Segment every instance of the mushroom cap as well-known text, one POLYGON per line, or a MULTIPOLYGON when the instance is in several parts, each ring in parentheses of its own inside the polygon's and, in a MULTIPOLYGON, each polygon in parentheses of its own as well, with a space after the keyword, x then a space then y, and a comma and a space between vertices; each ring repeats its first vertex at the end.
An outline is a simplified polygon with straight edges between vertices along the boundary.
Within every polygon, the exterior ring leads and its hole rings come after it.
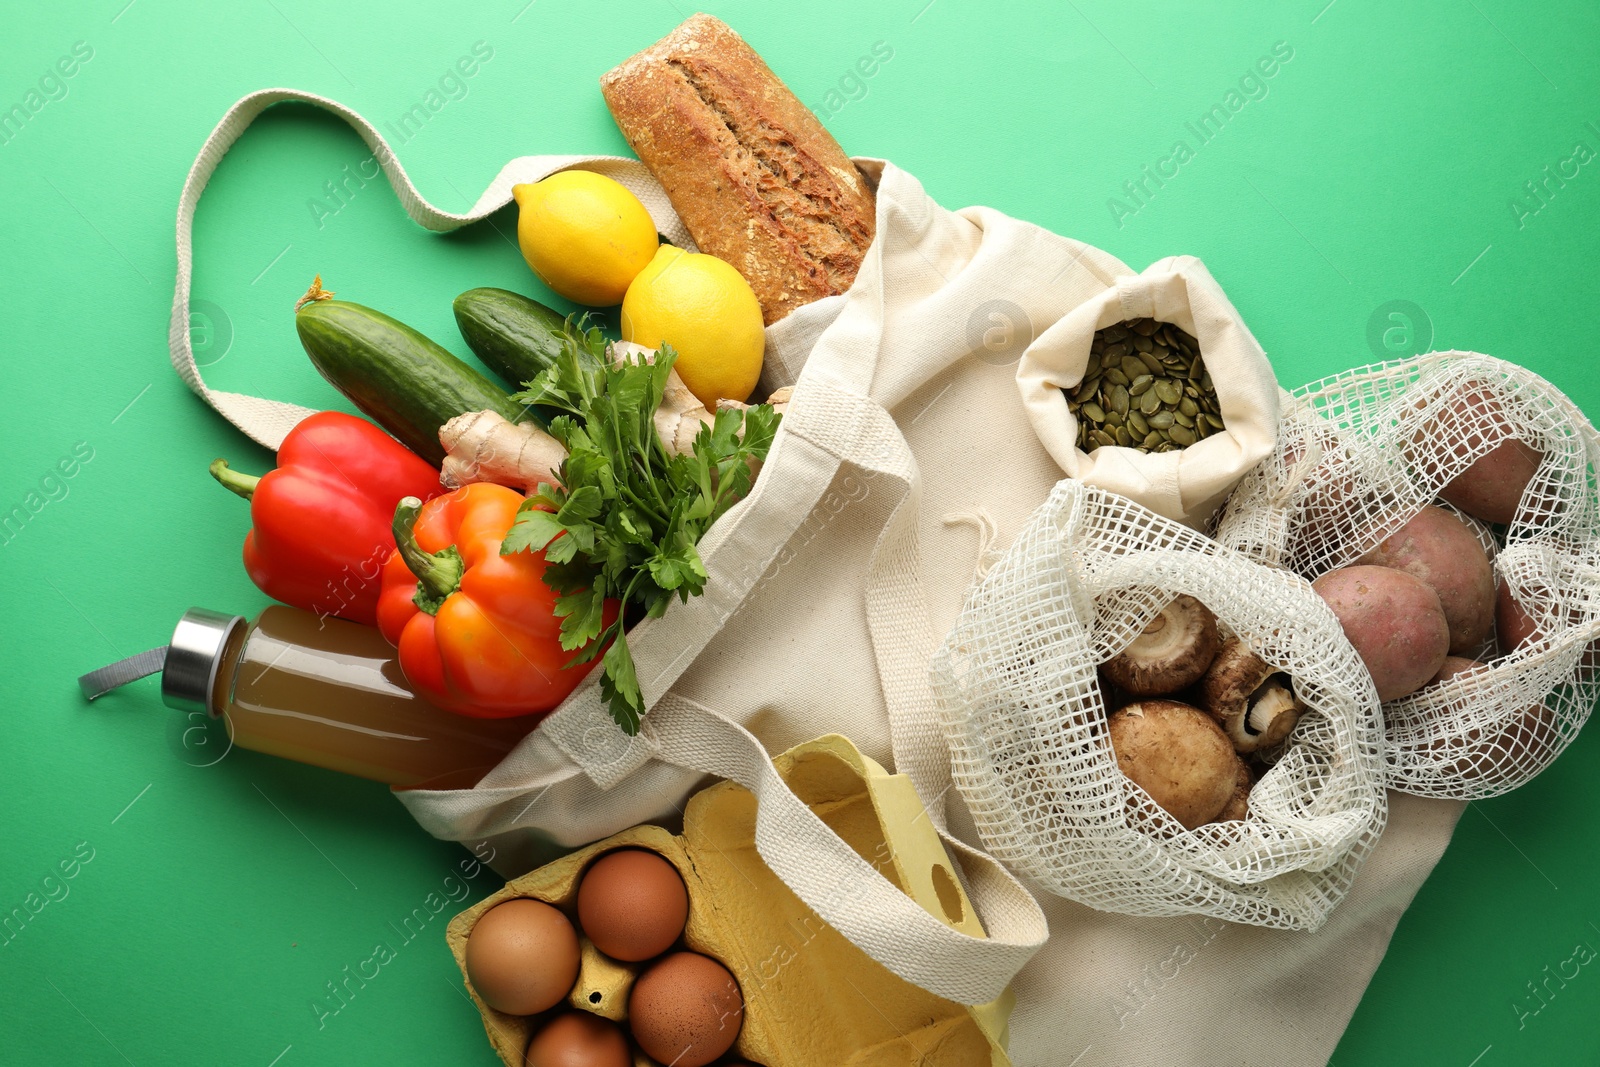
POLYGON ((1237 637, 1225 642, 1200 685, 1201 705, 1223 729, 1237 752, 1249 753, 1281 743, 1295 726, 1303 709, 1288 677, 1253 652, 1237 637))
POLYGON ((1234 796, 1242 763, 1222 729, 1206 713, 1190 705, 1171 700, 1151 699, 1124 706, 1109 718, 1108 727, 1119 770, 1189 830, 1215 819, 1234 796))
POLYGON ((1246 819, 1249 813, 1248 797, 1254 783, 1249 767, 1240 759, 1234 792, 1220 814, 1213 820, 1214 822, 1237 821, 1246 819))
POLYGON ((1215 615, 1195 597, 1181 594, 1165 605, 1124 650, 1102 664, 1101 669, 1108 679, 1131 696, 1138 698, 1171 694, 1188 687, 1204 675, 1217 653, 1220 642, 1215 615))

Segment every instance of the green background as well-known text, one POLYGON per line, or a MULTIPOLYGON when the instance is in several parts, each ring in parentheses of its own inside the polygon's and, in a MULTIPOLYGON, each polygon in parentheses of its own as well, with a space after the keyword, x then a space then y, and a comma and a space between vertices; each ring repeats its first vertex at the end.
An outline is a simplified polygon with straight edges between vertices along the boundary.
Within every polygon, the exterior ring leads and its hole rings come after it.
MULTIPOLYGON (((0 1060, 11 1063, 469 1064, 494 1062, 434 923, 320 1029, 310 1001, 454 874, 467 853, 425 836, 381 787, 240 751, 203 767, 149 680, 89 707, 76 697, 75 675, 165 640, 176 617, 194 603, 251 614, 265 603, 238 565, 247 510, 204 475, 216 455, 257 471, 271 460, 192 396, 168 367, 165 339, 174 272, 173 221, 180 182, 207 132, 237 97, 280 84, 328 94, 382 124, 398 119, 480 40, 493 56, 398 154, 427 198, 462 211, 508 158, 521 154, 625 152, 596 87, 598 75, 690 14, 671 0, 348 4, 279 0, 185 7, 170 0, 100 0, 92 4, 8 6, 0 41, 0 109, 19 103, 80 40, 94 53, 0 150, 6 383, 0 390, 0 512, 23 505, 27 521, 0 538, 4 772, 0 772, 0 913, 22 905, 76 848, 94 856, 0 951, 0 1060), (69 479, 50 475, 75 446, 93 453, 69 479)), ((1534 214, 1523 184, 1600 139, 1600 13, 1593 4, 1546 5, 1536 14, 1509 0, 1350 1, 1207 5, 999 0, 821 0, 808 4, 715 3, 711 9, 743 32, 852 153, 893 158, 948 207, 984 203, 1107 249, 1135 267, 1176 252, 1204 257, 1291 385, 1411 349, 1422 341, 1489 352, 1536 368, 1591 410, 1600 410, 1592 350, 1600 163, 1587 163, 1534 214), (1159 159, 1279 41, 1294 54, 1218 135, 1119 225, 1107 201, 1159 159), (860 83, 849 71, 881 41, 894 56, 860 83)), ((1527 991, 1584 943, 1599 948, 1599 742, 1591 730, 1533 785, 1466 811, 1449 851, 1405 918, 1333 1062, 1450 1065, 1579 1062, 1600 1060, 1600 976, 1587 967, 1539 1004, 1527 991)), ((348 128, 304 108, 279 108, 255 125, 220 167, 196 229, 195 338, 210 384, 321 406, 342 406, 300 354, 289 306, 318 270, 342 295, 389 311, 460 351, 448 302, 470 285, 505 285, 547 299, 512 247, 510 214, 446 238, 413 227, 378 182, 316 212, 309 204, 368 155, 348 128)), ((487 871, 469 881, 473 900, 495 887, 487 871)))

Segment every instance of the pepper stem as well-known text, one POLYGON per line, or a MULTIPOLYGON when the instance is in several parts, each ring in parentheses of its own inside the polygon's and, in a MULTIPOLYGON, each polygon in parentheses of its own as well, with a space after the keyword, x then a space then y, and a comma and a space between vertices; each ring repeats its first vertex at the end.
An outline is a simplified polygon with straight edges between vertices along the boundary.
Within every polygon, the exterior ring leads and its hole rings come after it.
POLYGON ((427 553, 417 542, 413 528, 423 502, 413 495, 398 501, 392 526, 396 546, 410 571, 416 576, 418 584, 414 602, 419 609, 431 615, 436 614, 443 603, 459 586, 465 567, 458 549, 453 545, 438 553, 427 553))
POLYGON ((210 463, 209 470, 211 476, 225 488, 246 500, 250 500, 261 478, 232 470, 225 459, 219 458, 210 463))

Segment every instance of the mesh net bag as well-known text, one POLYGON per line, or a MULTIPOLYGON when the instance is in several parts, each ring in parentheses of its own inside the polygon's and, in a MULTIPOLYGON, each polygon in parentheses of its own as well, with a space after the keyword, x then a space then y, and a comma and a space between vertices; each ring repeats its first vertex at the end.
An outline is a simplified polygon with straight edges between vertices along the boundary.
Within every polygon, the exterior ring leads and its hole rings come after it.
POLYGON ((1136 915, 1202 914, 1270 927, 1316 929, 1345 892, 1386 821, 1377 696, 1335 617, 1304 580, 1282 569, 1265 567, 1118 495, 1063 479, 973 591, 933 663, 933 683, 950 749, 953 775, 989 851, 1048 890, 1099 909, 1136 915), (1286 741, 1268 756, 1269 768, 1250 792, 1248 818, 1187 829, 1119 771, 1096 666, 1125 648, 1174 596, 1189 593, 1215 612, 1220 625, 1289 677, 1307 709, 1286 741))
POLYGON ((1593 428, 1572 402, 1551 384, 1525 369, 1478 353, 1446 352, 1353 370, 1300 388, 1287 398, 1278 450, 1244 478, 1218 517, 1214 533, 1220 542, 1254 559, 1312 579, 1354 562, 1428 506, 1442 506, 1470 523, 1492 560, 1499 600, 1496 630, 1471 656, 1484 664, 1382 705, 1388 785, 1430 798, 1478 799, 1502 794, 1527 782, 1558 756, 1583 725, 1600 691, 1600 570, 1600 493, 1596 493, 1600 446, 1593 428))

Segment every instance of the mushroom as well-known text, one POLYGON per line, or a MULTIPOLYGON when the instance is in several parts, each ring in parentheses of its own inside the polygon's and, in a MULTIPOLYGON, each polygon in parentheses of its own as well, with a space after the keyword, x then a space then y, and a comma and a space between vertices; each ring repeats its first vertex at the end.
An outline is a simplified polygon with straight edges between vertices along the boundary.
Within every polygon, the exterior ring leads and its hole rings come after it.
POLYGON ((1194 597, 1180 594, 1158 613, 1122 652, 1105 662, 1101 669, 1110 681, 1135 698, 1166 695, 1186 688, 1204 675, 1217 654, 1219 639, 1215 615, 1194 597))
POLYGON ((1220 725, 1238 752, 1249 753, 1276 745, 1284 740, 1297 723, 1304 706, 1295 694, 1289 677, 1263 660, 1237 638, 1230 638, 1223 646, 1201 682, 1200 690, 1203 707, 1220 725))
POLYGON ((1154 699, 1127 705, 1111 716, 1107 723, 1119 770, 1189 830, 1219 818, 1234 799, 1242 780, 1248 789, 1248 771, 1217 723, 1200 709, 1177 701, 1154 699))
POLYGON ((1234 792, 1220 814, 1213 820, 1214 822, 1237 821, 1246 819, 1249 813, 1248 797, 1254 783, 1251 771, 1244 761, 1240 760, 1234 792))

